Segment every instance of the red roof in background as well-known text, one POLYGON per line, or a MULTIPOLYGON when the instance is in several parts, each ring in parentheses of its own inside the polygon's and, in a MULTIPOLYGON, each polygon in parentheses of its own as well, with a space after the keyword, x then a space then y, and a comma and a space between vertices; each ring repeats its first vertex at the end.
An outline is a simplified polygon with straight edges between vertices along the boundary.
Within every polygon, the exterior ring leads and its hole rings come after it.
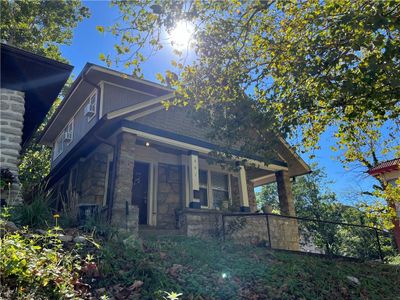
POLYGON ((367 173, 373 176, 379 174, 381 174, 389 172, 396 170, 400 170, 400 158, 395 158, 395 159, 383 162, 374 167, 373 167, 367 171, 367 173))

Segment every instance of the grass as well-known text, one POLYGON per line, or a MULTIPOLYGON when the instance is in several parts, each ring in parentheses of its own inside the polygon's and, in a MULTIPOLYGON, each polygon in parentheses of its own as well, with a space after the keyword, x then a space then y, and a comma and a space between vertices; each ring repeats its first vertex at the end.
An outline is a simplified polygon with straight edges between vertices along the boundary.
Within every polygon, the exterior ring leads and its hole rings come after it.
POLYGON ((157 291, 171 291, 183 293, 182 299, 400 299, 400 267, 376 262, 359 262, 344 260, 334 260, 318 257, 273 251, 263 248, 181 237, 169 237, 167 238, 147 238, 142 244, 138 243, 128 247, 123 246, 117 242, 106 244, 103 248, 99 265, 103 275, 102 279, 97 283, 97 287, 105 287, 118 283, 128 285, 135 279, 144 281, 139 299, 153 299, 157 291), (354 276, 360 281, 359 285, 352 284, 346 276, 354 276))

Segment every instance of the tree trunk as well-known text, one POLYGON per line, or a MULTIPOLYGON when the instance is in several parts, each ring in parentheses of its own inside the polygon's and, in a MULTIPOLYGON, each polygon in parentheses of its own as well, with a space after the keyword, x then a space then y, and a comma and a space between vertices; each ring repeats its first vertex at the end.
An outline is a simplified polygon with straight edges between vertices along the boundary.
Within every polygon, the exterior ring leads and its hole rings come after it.
POLYGON ((400 254, 400 223, 399 218, 397 214, 395 203, 394 201, 389 201, 389 206, 395 213, 395 215, 392 220, 394 227, 393 232, 396 245, 398 253, 400 254))

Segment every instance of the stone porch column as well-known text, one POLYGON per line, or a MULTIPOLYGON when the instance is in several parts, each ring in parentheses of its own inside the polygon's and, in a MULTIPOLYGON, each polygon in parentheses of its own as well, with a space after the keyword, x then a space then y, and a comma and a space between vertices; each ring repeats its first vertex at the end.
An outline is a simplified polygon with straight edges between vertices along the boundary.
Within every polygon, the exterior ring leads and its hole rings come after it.
POLYGON ((246 174, 246 172, 244 166, 239 166, 239 188, 241 204, 240 207, 240 211, 245 212, 250 212, 249 200, 248 189, 246 174))
POLYGON ((132 204, 133 173, 135 153, 136 135, 129 133, 123 132, 118 134, 115 150, 114 161, 115 165, 114 170, 115 173, 112 211, 112 217, 111 221, 119 228, 124 229, 135 234, 138 230, 138 208, 132 204))
POLYGON ((189 199, 190 197, 189 203, 189 207, 192 208, 196 208, 200 209, 201 208, 199 186, 199 168, 198 153, 196 152, 190 152, 189 155, 189 194, 190 192, 189 199))
POLYGON ((279 200, 280 210, 282 215, 291 216, 296 216, 294 204, 293 200, 292 187, 288 171, 284 170, 280 171, 278 171, 275 173, 277 184, 277 185, 279 200))
POLYGON ((5 190, 1 192, 0 198, 6 200, 8 205, 17 204, 22 202, 20 190, 21 189, 18 177, 18 168, 22 137, 22 133, 24 118, 25 107, 24 106, 24 93, 17 91, 1 88, 0 93, 1 97, 0 110, 0 168, 9 169, 12 174, 14 175, 15 181, 11 186, 11 190, 5 190))

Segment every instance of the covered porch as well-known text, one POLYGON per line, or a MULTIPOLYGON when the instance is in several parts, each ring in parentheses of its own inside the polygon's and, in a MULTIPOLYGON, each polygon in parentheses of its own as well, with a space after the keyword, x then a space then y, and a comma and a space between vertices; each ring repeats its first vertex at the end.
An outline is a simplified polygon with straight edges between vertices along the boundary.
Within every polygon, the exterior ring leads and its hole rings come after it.
POLYGON ((199 144, 192 140, 184 141, 175 138, 158 135, 131 128, 124 127, 114 135, 115 141, 114 155, 109 156, 108 166, 114 161, 106 176, 109 182, 109 187, 107 203, 111 208, 111 219, 114 224, 121 225, 121 220, 129 220, 123 227, 132 232, 137 232, 140 227, 160 229, 176 229, 187 235, 202 235, 217 230, 221 214, 230 212, 247 213, 257 211, 254 187, 266 178, 277 180, 282 214, 295 216, 288 165, 282 162, 268 164, 249 158, 239 157, 235 160, 230 160, 225 163, 218 162, 209 154, 214 150, 205 143, 199 144))

